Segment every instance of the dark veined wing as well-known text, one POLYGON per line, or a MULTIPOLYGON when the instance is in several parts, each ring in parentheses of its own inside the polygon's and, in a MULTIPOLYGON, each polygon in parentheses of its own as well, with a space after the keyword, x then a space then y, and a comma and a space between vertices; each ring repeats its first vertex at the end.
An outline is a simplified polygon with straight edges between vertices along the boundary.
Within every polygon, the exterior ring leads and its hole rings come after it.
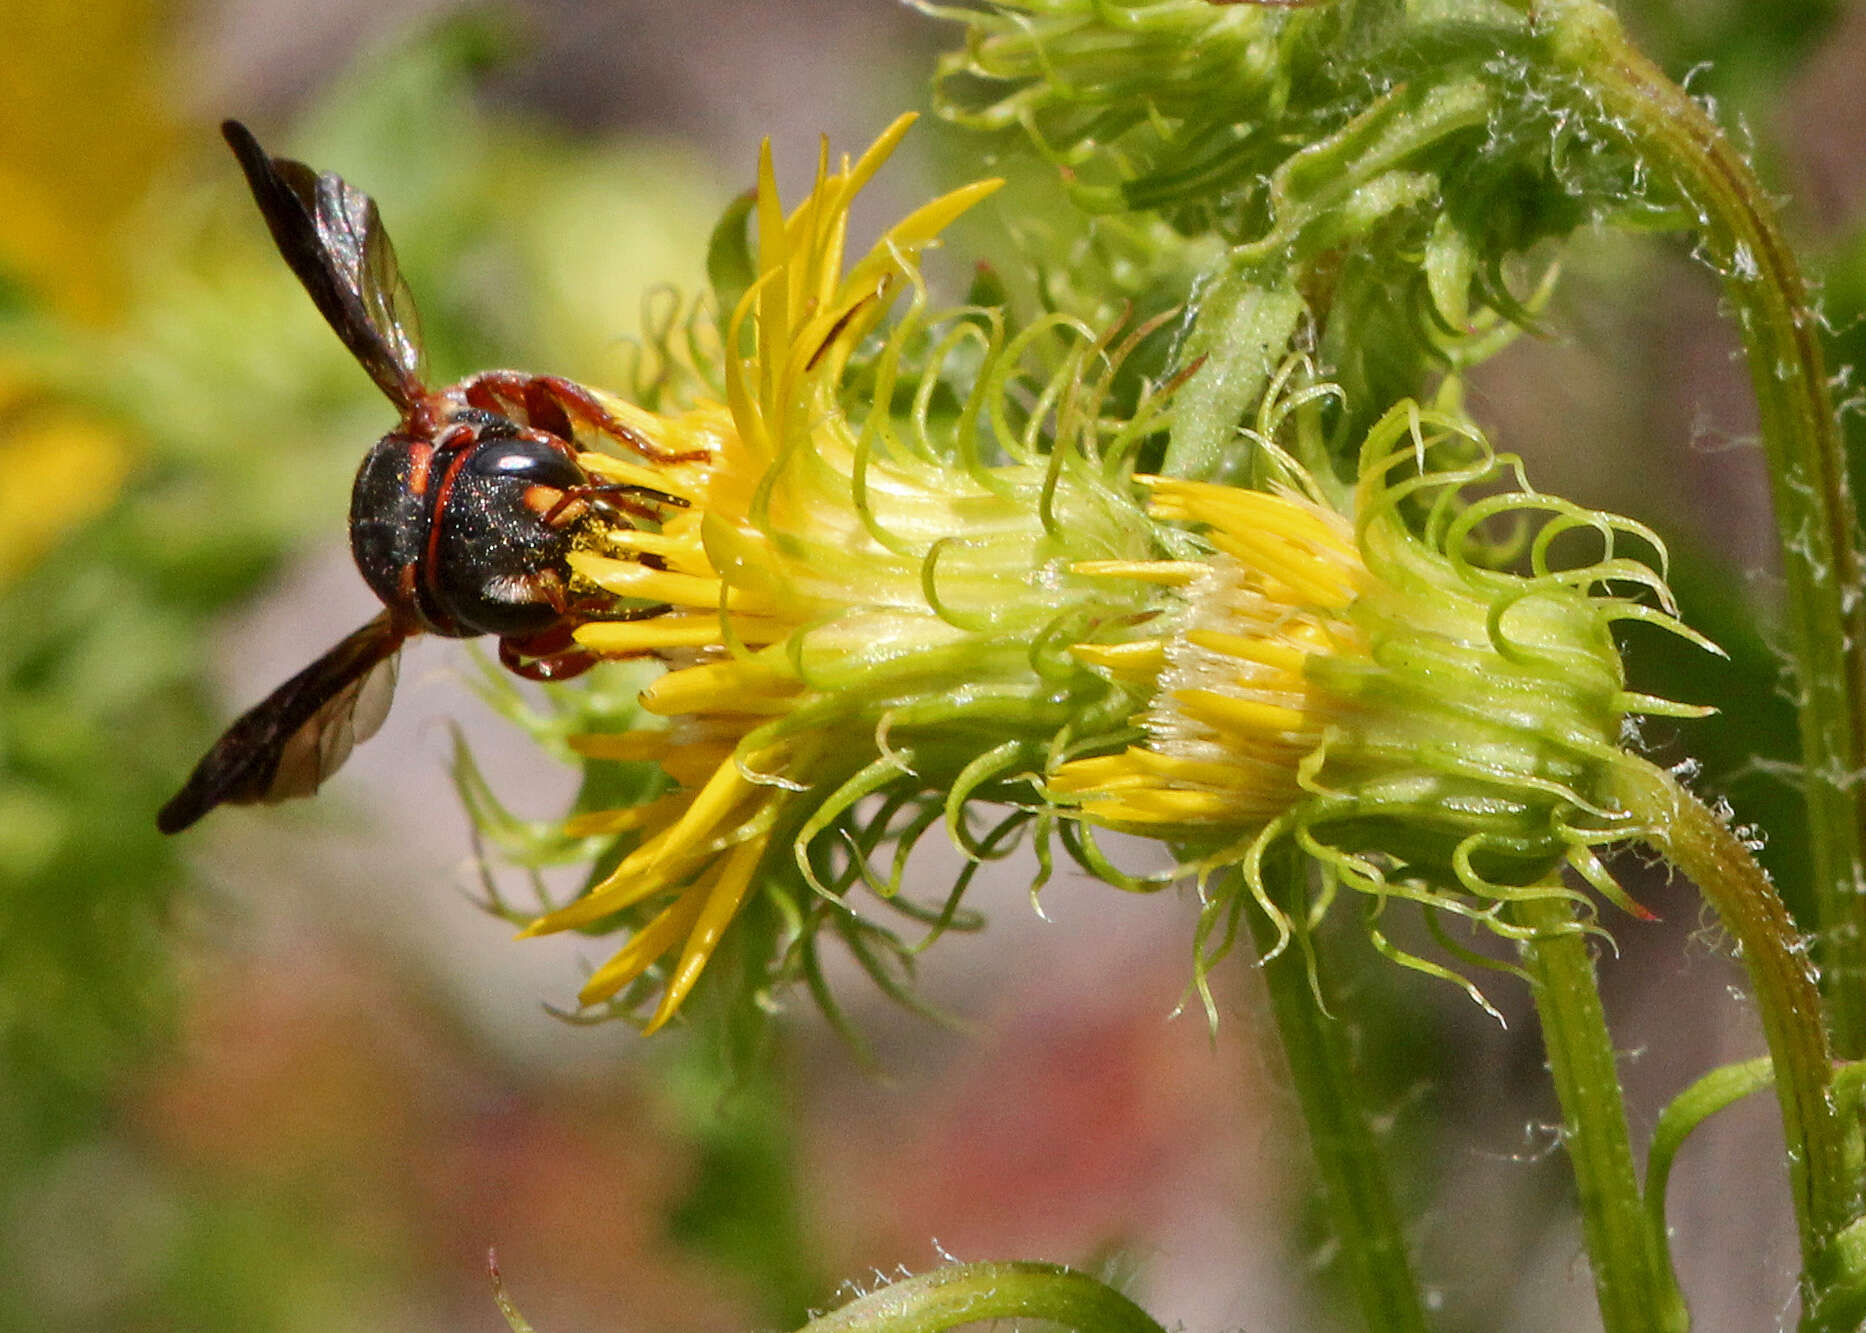
POLYGON ((424 372, 418 315, 374 201, 333 173, 319 173, 299 161, 269 156, 245 126, 229 119, 221 130, 237 159, 280 252, 334 330, 384 393, 406 413, 423 391, 424 372))
POLYGON ((386 715, 394 686, 397 653, 408 634, 385 612, 358 629, 236 721, 203 757, 183 787, 157 814, 158 828, 165 833, 178 833, 221 803, 275 802, 309 794, 344 762, 355 745, 373 735, 386 715))

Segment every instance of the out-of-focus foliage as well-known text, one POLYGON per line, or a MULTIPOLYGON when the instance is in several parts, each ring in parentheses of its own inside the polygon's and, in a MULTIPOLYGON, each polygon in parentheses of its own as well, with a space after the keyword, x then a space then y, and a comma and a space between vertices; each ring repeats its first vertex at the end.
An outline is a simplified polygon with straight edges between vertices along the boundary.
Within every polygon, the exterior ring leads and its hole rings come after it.
POLYGON ((1668 69, 1694 72, 1717 96, 1731 99, 1741 113, 1764 112, 1780 95, 1787 75, 1818 46, 1846 7, 1838 0, 1636 0, 1620 7, 1643 49, 1668 69))
MULTIPOLYGON (((104 6, 82 42, 54 6, 9 21, 10 73, 0 89, 0 274, 0 743, 0 1246, 21 1296, 0 1303, 0 1327, 52 1328, 59 1308, 33 1299, 70 1285, 58 1255, 18 1243, 83 1190, 139 1192, 112 1167, 118 1150, 84 1142, 100 1128, 106 1092, 170 1022, 173 960, 186 920, 184 846, 157 835, 152 816, 231 712, 209 689, 219 615, 260 590, 294 551, 342 538, 350 472, 394 416, 319 317, 279 257, 212 125, 179 126, 160 98, 161 49, 148 5, 104 6), (94 1158, 104 1175, 89 1187, 62 1180, 94 1158)), ((258 127, 272 150, 342 172, 378 196, 416 292, 436 381, 514 360, 595 380, 611 373, 649 285, 681 278, 715 199, 704 166, 674 151, 575 141, 521 117, 488 115, 472 92, 495 33, 470 22, 416 35, 373 57, 297 128, 258 127)), ((269 1301, 224 1304, 180 1269, 139 1274, 71 1307, 101 1317, 204 1329, 282 1326, 298 1298, 282 1268, 269 1301)), ((221 1271, 303 1250, 307 1283, 329 1286, 348 1260, 294 1240, 291 1219, 250 1212, 185 1220, 168 1262, 221 1271)))

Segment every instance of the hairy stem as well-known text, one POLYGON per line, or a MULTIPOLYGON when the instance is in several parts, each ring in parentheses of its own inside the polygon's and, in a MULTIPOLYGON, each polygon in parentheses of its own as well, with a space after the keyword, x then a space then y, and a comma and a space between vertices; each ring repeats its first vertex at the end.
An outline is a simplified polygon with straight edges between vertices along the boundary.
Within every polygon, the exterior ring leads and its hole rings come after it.
POLYGON ((1866 902, 1862 831, 1866 826, 1866 786, 1855 780, 1866 761, 1866 600, 1862 598, 1856 515, 1847 483, 1842 437, 1807 287, 1760 181, 1706 112, 1629 43, 1614 16, 1595 0, 1534 0, 1528 11, 1559 64, 1577 76, 1579 93, 1597 101, 1604 127, 1619 133, 1634 154, 1674 187, 1699 217, 1703 244, 1724 279, 1726 295, 1737 315, 1759 409, 1787 594, 1788 644, 1797 671, 1800 739, 1808 813, 1818 954, 1837 1047, 1848 1058, 1866 1054, 1866 902))
MULTIPOLYGON (((1428 1325, 1380 1145, 1370 1123, 1342 1024, 1324 1010, 1320 975, 1312 975, 1303 952, 1292 946, 1260 967, 1326 1198, 1329 1218, 1367 1327, 1373 1333, 1424 1333, 1428 1325)), ((1266 858, 1265 873, 1273 900, 1295 921, 1307 910, 1301 889, 1307 861, 1287 854, 1266 858)), ((1247 908, 1259 954, 1275 947, 1278 932, 1263 912, 1247 908)))
POLYGON ((1683 789, 1668 772, 1636 760, 1620 766, 1619 796, 1638 821, 1657 831, 1648 840, 1697 885, 1735 941, 1745 967, 1774 1067, 1785 1135, 1790 1185, 1800 1233, 1804 1273, 1804 1311, 1816 1309, 1815 1290, 1826 1271, 1825 1249, 1854 1215, 1857 1201, 1846 1140, 1833 1098, 1833 1065, 1820 1003, 1803 939, 1775 891, 1743 842, 1709 809, 1683 789))
POLYGON ((1539 933, 1522 948, 1531 977, 1551 1076, 1562 1107, 1564 1144, 1573 1169, 1603 1328, 1608 1333, 1662 1333, 1689 1328, 1689 1318, 1659 1237, 1652 1230, 1637 1181, 1614 1049, 1597 986, 1588 938, 1578 932, 1572 906, 1563 900, 1536 897, 1516 904, 1517 921, 1539 933))

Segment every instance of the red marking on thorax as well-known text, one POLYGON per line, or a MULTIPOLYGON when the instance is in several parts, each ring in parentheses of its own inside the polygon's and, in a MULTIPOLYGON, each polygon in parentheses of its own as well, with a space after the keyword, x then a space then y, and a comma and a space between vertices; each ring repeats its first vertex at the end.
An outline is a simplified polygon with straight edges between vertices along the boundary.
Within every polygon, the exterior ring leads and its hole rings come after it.
POLYGON ((422 563, 422 574, 436 608, 444 605, 437 582, 439 559, 439 546, 444 525, 442 521, 456 477, 470 455, 471 450, 461 449, 450 453, 438 483, 437 493, 430 509, 433 519, 428 525, 427 542, 422 563))
POLYGON ((433 464, 438 451, 430 445, 415 445, 408 487, 414 495, 425 496, 432 490, 432 497, 426 505, 427 520, 424 544, 419 555, 396 571, 398 600, 412 611, 423 628, 449 636, 459 632, 459 625, 449 610, 449 603, 440 586, 440 542, 445 523, 446 506, 455 477, 470 455, 471 450, 452 450, 441 457, 442 466, 437 474, 433 464))
POLYGON ((409 453, 410 458, 407 485, 410 493, 418 497, 424 496, 429 479, 434 450, 432 446, 424 443, 418 443, 411 446, 409 453))

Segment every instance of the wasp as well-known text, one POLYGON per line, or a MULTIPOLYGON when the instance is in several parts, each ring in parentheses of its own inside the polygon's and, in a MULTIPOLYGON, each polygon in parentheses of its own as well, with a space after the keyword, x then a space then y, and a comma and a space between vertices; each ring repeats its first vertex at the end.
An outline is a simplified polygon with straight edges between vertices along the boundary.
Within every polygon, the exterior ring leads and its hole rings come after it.
POLYGON ((400 422, 367 452, 355 478, 349 516, 349 538, 357 568, 385 609, 232 723, 156 818, 161 832, 177 833, 222 803, 274 802, 311 793, 382 723, 392 695, 398 651, 411 635, 497 636, 501 663, 526 679, 565 679, 594 663, 570 634, 576 622, 658 615, 662 607, 625 609, 572 595, 566 558, 581 527, 599 514, 656 517, 679 500, 643 487, 594 481, 576 462, 578 428, 620 444, 650 463, 672 464, 705 457, 661 450, 612 415, 592 391, 567 379, 508 371, 483 372, 436 391, 428 388, 417 311, 374 200, 339 177, 266 153, 246 126, 230 120, 221 126, 278 250, 331 328, 400 414, 400 422))

